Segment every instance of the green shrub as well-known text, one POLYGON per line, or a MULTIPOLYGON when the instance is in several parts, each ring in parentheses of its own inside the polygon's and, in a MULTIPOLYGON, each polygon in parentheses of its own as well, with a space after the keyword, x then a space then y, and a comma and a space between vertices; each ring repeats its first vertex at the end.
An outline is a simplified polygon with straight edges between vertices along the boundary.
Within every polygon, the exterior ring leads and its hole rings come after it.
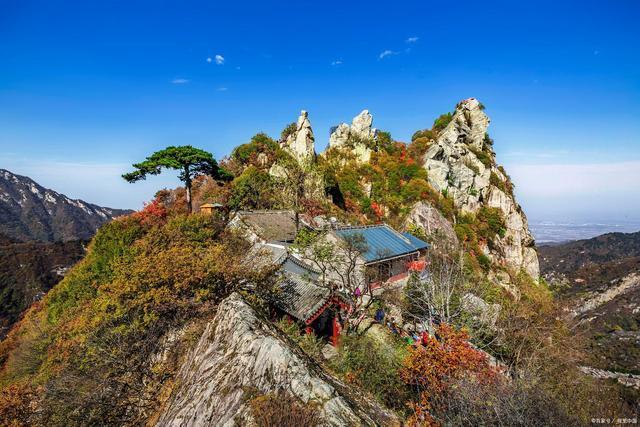
POLYGON ((488 271, 491 267, 491 260, 485 255, 481 253, 482 254, 477 255, 477 259, 480 265, 483 270, 488 271))
POLYGON ((491 147, 493 146, 494 142, 492 138, 490 137, 488 133, 486 133, 484 134, 484 138, 483 140, 484 146, 491 147))
POLYGON ((373 395, 384 404, 399 411, 405 409, 404 403, 408 398, 409 389, 401 380, 397 372, 402 366, 402 362, 407 353, 406 343, 400 341, 396 342, 376 339, 366 335, 360 336, 348 335, 342 337, 337 357, 332 361, 332 367, 348 382, 358 385, 373 395))
POLYGON ((292 122, 283 129, 281 133, 281 140, 286 140, 288 136, 289 136, 295 133, 297 129, 297 124, 296 122, 292 122))
POLYGON ((241 175, 234 179, 231 185, 231 193, 228 204, 230 208, 235 210, 244 209, 269 209, 275 207, 277 198, 275 194, 275 185, 273 179, 267 172, 260 170, 254 166, 249 166, 243 171, 241 175))
POLYGON ((417 163, 422 163, 422 159, 429 147, 433 140, 433 138, 419 137, 420 138, 413 139, 407 148, 409 154, 417 163))
POLYGON ((480 173, 480 170, 477 165, 472 162, 471 160, 467 159, 464 160, 464 165, 471 170, 477 175, 481 174, 480 173))
POLYGON ((425 229, 422 226, 414 224, 415 223, 410 223, 407 227, 406 231, 416 237, 422 240, 426 241, 427 237, 425 229))
POLYGON ((452 121, 453 117, 453 113, 449 112, 439 116, 434 122, 433 127, 433 129, 437 131, 441 131, 452 121))
POLYGON ((417 131, 412 135, 411 140, 413 142, 419 139, 423 138, 427 140, 435 139, 436 135, 431 129, 423 129, 425 130, 421 130, 417 131))
POLYGON ((494 186, 504 192, 506 192, 506 187, 504 182, 500 179, 496 173, 492 171, 490 175, 490 184, 494 186))
POLYGON ((250 142, 237 146, 232 152, 231 157, 235 160, 243 164, 246 164, 255 161, 255 157, 260 153, 271 153, 273 156, 279 149, 279 145, 274 140, 264 133, 258 133, 252 137, 250 142))
POLYGON ((275 323, 276 327, 286 334, 291 339, 298 344, 305 353, 315 359, 320 361, 322 354, 322 349, 326 343, 326 342, 319 338, 314 334, 310 334, 302 333, 300 327, 297 323, 284 318, 283 318, 275 323))
POLYGON ((494 208, 484 206, 479 209, 477 216, 478 220, 483 224, 479 229, 483 238, 490 240, 497 235, 504 237, 506 230, 505 220, 502 211, 498 208, 494 208))
POLYGON ((468 148, 478 159, 486 167, 491 167, 493 161, 491 155, 487 151, 475 149, 477 148, 470 146, 468 148))

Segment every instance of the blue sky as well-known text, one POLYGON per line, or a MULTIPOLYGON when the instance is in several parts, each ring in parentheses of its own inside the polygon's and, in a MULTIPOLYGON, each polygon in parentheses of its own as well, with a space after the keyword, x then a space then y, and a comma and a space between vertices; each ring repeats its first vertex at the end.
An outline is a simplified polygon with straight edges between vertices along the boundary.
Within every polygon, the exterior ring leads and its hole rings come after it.
POLYGON ((435 117, 466 97, 478 97, 487 107, 498 159, 514 178, 520 203, 533 220, 640 220, 640 25, 640 2, 633 0, 561 2, 409 2, 229 2, 110 1, 98 2, 4 0, 0 17, 0 167, 31 176, 43 185, 88 201, 115 207, 140 207, 159 187, 178 185, 169 175, 131 186, 118 177, 130 164, 167 145, 190 144, 210 150, 219 158, 260 130, 275 136, 304 109, 309 111, 319 151, 327 144, 329 127, 350 119, 365 107, 373 113, 375 127, 390 131, 396 139, 407 141, 415 130, 429 127, 435 117))

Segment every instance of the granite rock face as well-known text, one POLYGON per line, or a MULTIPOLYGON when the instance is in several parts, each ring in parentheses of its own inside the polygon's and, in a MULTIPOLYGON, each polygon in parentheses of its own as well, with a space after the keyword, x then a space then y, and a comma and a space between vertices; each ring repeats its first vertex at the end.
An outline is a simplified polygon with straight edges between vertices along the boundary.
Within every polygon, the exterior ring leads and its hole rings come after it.
POLYGON ((464 212, 475 213, 483 206, 501 209, 506 222, 506 232, 504 237, 497 237, 494 248, 484 247, 484 251, 493 261, 516 270, 523 269, 537 281, 539 274, 539 265, 533 237, 529 230, 526 217, 511 191, 511 181, 502 168, 497 165, 492 147, 492 142, 487 133, 490 120, 484 112, 482 104, 472 97, 458 104, 451 120, 428 148, 424 157, 424 166, 427 170, 429 183, 437 190, 450 196, 458 208, 464 212))
POLYGON ((411 224, 422 227, 427 237, 432 238, 433 245, 444 244, 451 248, 457 247, 459 243, 455 232, 451 223, 441 214, 439 210, 426 201, 422 201, 413 206, 405 221, 405 228, 411 224))
POLYGON ((296 130, 286 138, 281 145, 287 150, 302 164, 310 164, 314 159, 316 155, 314 145, 315 140, 310 122, 308 116, 308 112, 303 110, 298 119, 296 125, 296 130))
POLYGON ((381 425, 399 425, 395 416, 372 402, 366 404, 362 398, 355 399, 348 396, 347 388, 328 375, 297 349, 272 325, 263 319, 237 294, 232 294, 219 305, 216 316, 206 327, 197 344, 188 356, 180 370, 175 391, 160 417, 157 426, 220 426, 251 425, 253 421, 248 401, 252 396, 283 390, 304 402, 318 405, 321 416, 327 425, 340 426, 381 425))
POLYGON ((368 162, 371 156, 372 150, 366 143, 375 139, 377 133, 376 129, 372 127, 373 122, 373 118, 368 110, 364 110, 359 114, 353 118, 351 126, 343 122, 335 128, 331 133, 329 143, 329 147, 349 147, 360 162, 368 162))

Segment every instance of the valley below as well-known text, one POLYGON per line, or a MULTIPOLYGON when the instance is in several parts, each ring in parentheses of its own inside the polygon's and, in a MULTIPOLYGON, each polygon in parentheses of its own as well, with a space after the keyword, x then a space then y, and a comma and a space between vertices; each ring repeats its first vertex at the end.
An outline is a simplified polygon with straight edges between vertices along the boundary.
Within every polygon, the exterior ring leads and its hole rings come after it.
POLYGON ((637 398, 640 385, 639 377, 640 371, 640 232, 632 233, 611 233, 584 240, 580 240, 552 246, 543 246, 539 248, 542 275, 565 306, 566 314, 576 334, 587 342, 588 357, 582 369, 597 378, 612 378, 636 392, 630 393, 637 398))

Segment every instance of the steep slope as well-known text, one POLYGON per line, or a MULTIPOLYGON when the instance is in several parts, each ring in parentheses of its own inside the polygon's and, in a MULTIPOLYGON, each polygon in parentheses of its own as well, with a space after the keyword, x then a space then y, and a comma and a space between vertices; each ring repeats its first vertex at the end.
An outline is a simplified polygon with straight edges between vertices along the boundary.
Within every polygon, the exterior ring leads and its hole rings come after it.
POLYGON ((591 358, 588 363, 598 368, 613 371, 639 373, 640 359, 640 232, 635 233, 610 233, 590 239, 576 241, 556 246, 544 246, 540 248, 540 256, 542 275, 554 288, 562 300, 567 304, 571 315, 579 325, 579 330, 589 338, 591 358))
POLYGON ((517 270, 523 269, 536 280, 539 275, 539 267, 534 239, 528 227, 526 216, 516 201, 513 192, 513 185, 503 168, 497 164, 492 147, 493 142, 487 132, 490 121, 484 112, 484 108, 478 100, 471 98, 459 103, 452 115, 447 115, 441 119, 447 124, 437 135, 434 143, 430 144, 424 156, 424 166, 428 173, 428 181, 438 191, 451 197, 456 207, 463 212, 477 213, 482 207, 498 208, 504 217, 506 231, 495 239, 490 246, 487 241, 481 248, 485 254, 498 264, 517 270))
POLYGON ((115 209, 102 207, 79 200, 73 200, 55 191, 42 187, 30 178, 14 174, 7 170, 0 169, 0 232, 13 239, 24 241, 35 240, 52 242, 56 241, 89 240, 100 226, 115 217, 132 211, 115 209))
POLYGON ((191 426, 210 425, 229 426, 250 424, 252 417, 249 401, 251 397, 281 391, 291 394, 305 403, 318 406, 323 421, 329 425, 342 426, 373 425, 400 425, 396 417, 366 399, 349 397, 347 387, 336 382, 286 340, 276 328, 263 319, 237 294, 232 294, 219 305, 216 316, 206 327, 198 342, 190 353, 182 367, 177 379, 177 389, 159 419, 157 426, 191 426))
POLYGON ((85 252, 84 246, 81 241, 60 242, 53 243, 43 242, 15 242, 0 237, 0 340, 4 337, 7 331, 25 309, 35 301, 39 300, 42 296, 63 278, 67 270, 83 257, 85 252))

